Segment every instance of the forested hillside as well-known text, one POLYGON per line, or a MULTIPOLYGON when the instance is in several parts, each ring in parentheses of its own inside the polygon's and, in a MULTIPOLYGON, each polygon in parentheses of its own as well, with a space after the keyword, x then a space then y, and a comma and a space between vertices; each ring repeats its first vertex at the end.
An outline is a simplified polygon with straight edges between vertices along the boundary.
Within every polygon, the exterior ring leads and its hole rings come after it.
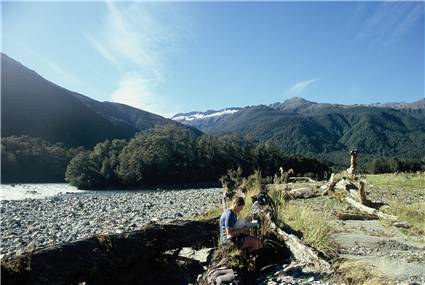
POLYGON ((267 141, 277 145, 286 153, 305 155, 317 158, 336 167, 346 167, 347 151, 356 148, 360 151, 360 159, 369 161, 378 157, 421 160, 425 158, 425 109, 421 107, 425 99, 420 100, 414 103, 394 105, 390 108, 384 104, 375 106, 322 104, 308 101, 301 98, 294 98, 281 103, 277 103, 267 106, 263 105, 244 108, 230 115, 223 116, 220 120, 196 119, 190 121, 180 120, 180 122, 199 128, 206 133, 217 134, 225 134, 234 133, 253 137, 262 141, 267 141))

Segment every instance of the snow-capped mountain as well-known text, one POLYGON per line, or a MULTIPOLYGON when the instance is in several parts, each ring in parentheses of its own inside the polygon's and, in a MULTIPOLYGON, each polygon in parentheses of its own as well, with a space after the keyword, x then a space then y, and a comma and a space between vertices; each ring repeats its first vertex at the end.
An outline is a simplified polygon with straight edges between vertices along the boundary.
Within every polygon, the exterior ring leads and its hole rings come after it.
POLYGON ((197 120, 206 120, 214 118, 219 118, 224 116, 233 114, 239 111, 241 109, 239 108, 230 108, 226 109, 217 111, 213 110, 209 110, 205 112, 200 112, 180 113, 175 115, 170 119, 180 122, 190 121, 197 120))

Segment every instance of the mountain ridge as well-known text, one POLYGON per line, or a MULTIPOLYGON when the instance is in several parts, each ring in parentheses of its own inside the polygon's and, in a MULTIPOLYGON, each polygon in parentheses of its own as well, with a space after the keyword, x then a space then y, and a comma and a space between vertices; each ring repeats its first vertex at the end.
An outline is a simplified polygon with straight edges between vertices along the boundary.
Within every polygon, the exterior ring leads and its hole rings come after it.
MULTIPOLYGON (((152 128, 158 125, 170 124, 179 124, 171 120, 124 104, 109 102, 100 102, 84 95, 66 89, 44 78, 35 71, 28 68, 5 54, 1 53, 2 70, 1 75, 1 114, 2 124, 1 137, 27 135, 32 137, 44 139, 52 143, 61 142, 70 147, 77 147, 81 146, 90 148, 98 143, 108 139, 127 139, 133 137, 139 131, 152 128)), ((193 132, 200 134, 201 132, 190 127, 193 132)))
POLYGON ((347 105, 311 102, 299 97, 294 97, 282 103, 275 103, 268 105, 249 106, 240 109, 235 113, 226 115, 219 118, 186 121, 180 120, 179 122, 198 128, 204 132, 212 134, 228 134, 232 133, 255 138, 262 141, 269 141, 279 146, 289 154, 305 155, 328 161, 332 164, 342 166, 349 150, 355 148, 360 149, 362 154, 370 158, 375 157, 388 156, 406 159, 425 159, 425 108, 421 108, 425 98, 411 103, 368 105, 361 104, 355 105, 347 105))
POLYGON ((227 110, 238 110, 255 107, 264 106, 270 107, 274 109, 282 109, 286 110, 297 109, 301 107, 306 107, 317 106, 323 108, 327 107, 330 108, 344 108, 363 107, 380 108, 384 108, 404 110, 406 109, 419 110, 425 109, 425 98, 419 99, 413 102, 393 102, 381 103, 359 104, 350 104, 328 103, 321 103, 307 100, 301 97, 295 96, 281 102, 277 102, 266 105, 265 104, 241 107, 230 107, 216 110, 210 109, 206 111, 198 111, 182 112, 178 113, 171 117, 171 119, 175 119, 177 117, 189 116, 195 114, 203 114, 208 115, 208 114, 221 112, 227 110))

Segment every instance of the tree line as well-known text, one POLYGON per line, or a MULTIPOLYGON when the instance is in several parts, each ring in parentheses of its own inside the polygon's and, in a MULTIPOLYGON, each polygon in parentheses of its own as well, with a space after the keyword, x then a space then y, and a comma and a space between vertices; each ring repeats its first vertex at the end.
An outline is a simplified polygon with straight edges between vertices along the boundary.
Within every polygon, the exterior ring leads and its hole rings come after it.
MULTIPOLYGON (((230 169, 242 169, 242 175, 247 176, 260 169, 263 176, 273 177, 281 166, 286 170, 292 168, 296 175, 306 175, 320 179, 331 171, 327 166, 312 158, 288 156, 277 146, 269 142, 260 142, 234 135, 215 136, 211 135, 200 135, 188 129, 171 124, 138 133, 135 137, 129 140, 114 139, 98 143, 91 151, 83 148, 70 149, 60 143, 52 144, 40 139, 26 136, 1 138, 2 183, 61 182, 66 181, 81 189, 102 189, 110 187, 138 187, 169 184, 184 184, 202 182, 215 182, 230 169)), ((362 167, 366 173, 377 173, 403 171, 414 171, 424 169, 423 162, 378 158, 363 163, 362 167)))
POLYGON ((2 137, 1 142, 1 183, 19 183, 64 182, 64 174, 69 163, 76 154, 82 151, 82 148, 71 149, 66 147, 61 143, 52 144, 44 140, 27 136, 12 136, 8 137, 2 137))
POLYGON ((258 143, 252 140, 233 135, 219 136, 204 135, 198 136, 186 128, 182 128, 174 125, 165 125, 138 134, 128 142, 124 140, 112 140, 97 144, 92 151, 81 152, 71 160, 66 172, 66 181, 73 185, 83 189, 103 188, 110 186, 136 187, 163 184, 174 184, 216 181, 230 169, 242 168, 244 175, 248 175, 260 168, 264 176, 272 176, 277 172, 280 166, 287 168, 293 168, 295 172, 301 174, 309 172, 316 173, 320 177, 330 169, 316 160, 297 157, 288 157, 275 146, 269 143, 258 143))
POLYGON ((425 170, 425 157, 422 162, 413 160, 403 160, 396 158, 385 158, 381 157, 379 158, 375 158, 366 162, 363 168, 365 172, 375 174, 387 173, 402 172, 408 172, 425 170))

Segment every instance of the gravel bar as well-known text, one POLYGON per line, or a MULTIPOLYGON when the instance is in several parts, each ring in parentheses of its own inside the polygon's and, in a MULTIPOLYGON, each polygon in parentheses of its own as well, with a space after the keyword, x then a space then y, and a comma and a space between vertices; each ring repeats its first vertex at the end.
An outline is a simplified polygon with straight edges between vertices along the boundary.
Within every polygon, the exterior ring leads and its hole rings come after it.
POLYGON ((213 207, 220 205, 220 189, 216 188, 208 189, 166 190, 145 192, 123 193, 107 195, 77 195, 73 194, 59 195, 43 199, 1 200, 1 256, 12 254, 19 254, 25 251, 50 245, 78 240, 102 233, 118 233, 140 229, 148 222, 153 221, 165 223, 180 219, 186 219, 204 213, 213 207))

